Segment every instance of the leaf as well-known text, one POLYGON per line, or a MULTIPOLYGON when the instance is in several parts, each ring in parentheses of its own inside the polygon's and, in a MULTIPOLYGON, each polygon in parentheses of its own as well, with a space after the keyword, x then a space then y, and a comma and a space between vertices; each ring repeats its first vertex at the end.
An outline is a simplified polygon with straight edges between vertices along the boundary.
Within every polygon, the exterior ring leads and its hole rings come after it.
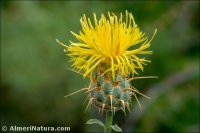
POLYGON ((95 119, 90 119, 84 124, 97 124, 101 126, 105 129, 105 125, 99 120, 95 119))
POLYGON ((122 132, 122 129, 121 128, 116 125, 118 124, 116 124, 112 126, 112 129, 117 132, 122 132))

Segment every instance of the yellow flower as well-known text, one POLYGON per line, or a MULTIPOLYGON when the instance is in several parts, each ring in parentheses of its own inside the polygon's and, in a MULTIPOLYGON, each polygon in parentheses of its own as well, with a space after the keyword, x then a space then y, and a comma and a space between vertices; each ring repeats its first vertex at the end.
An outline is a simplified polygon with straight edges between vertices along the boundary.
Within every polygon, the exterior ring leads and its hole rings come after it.
POLYGON ((70 53, 68 54, 73 62, 73 70, 83 73, 84 78, 85 77, 92 73, 98 66, 102 65, 106 66, 104 74, 108 72, 112 72, 112 76, 114 79, 116 72, 124 76, 129 76, 130 73, 134 74, 138 74, 136 70, 137 68, 143 70, 143 65, 151 61, 141 58, 137 55, 146 54, 152 54, 152 50, 147 50, 150 46, 150 44, 155 35, 157 30, 155 30, 154 34, 150 40, 146 37, 144 32, 140 31, 139 27, 135 24, 134 18, 132 14, 126 11, 125 21, 121 12, 119 17, 113 13, 108 12, 108 20, 103 13, 98 21, 94 12, 94 24, 92 24, 91 20, 84 15, 80 20, 81 25, 83 30, 78 33, 71 32, 78 40, 79 42, 69 42, 72 43, 68 46, 65 45, 66 49, 65 50, 70 53), (132 46, 137 47, 132 49, 132 46))

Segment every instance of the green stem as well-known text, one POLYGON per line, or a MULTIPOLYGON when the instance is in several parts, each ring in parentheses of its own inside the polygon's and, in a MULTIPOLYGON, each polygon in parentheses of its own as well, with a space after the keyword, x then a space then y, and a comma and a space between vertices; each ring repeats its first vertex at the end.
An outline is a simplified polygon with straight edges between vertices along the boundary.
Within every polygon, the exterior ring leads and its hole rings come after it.
POLYGON ((113 116, 111 111, 107 111, 106 114, 106 132, 104 133, 111 133, 112 127, 111 129, 113 118, 113 116))

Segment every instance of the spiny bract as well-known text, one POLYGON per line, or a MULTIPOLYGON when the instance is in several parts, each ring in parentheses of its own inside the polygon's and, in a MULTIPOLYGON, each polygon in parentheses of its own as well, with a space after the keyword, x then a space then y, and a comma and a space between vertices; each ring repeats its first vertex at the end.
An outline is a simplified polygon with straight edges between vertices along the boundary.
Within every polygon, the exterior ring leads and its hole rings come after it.
POLYGON ((95 106, 99 107, 99 112, 103 113, 104 110, 108 110, 114 112, 118 110, 123 110, 124 114, 126 107, 130 112, 130 108, 131 96, 134 96, 137 100, 139 104, 139 102, 137 98, 136 93, 140 94, 148 98, 148 97, 140 93, 138 90, 131 86, 130 81, 133 79, 128 79, 125 77, 119 74, 116 74, 116 78, 114 79, 112 78, 111 73, 108 73, 104 75, 102 75, 104 71, 104 67, 100 67, 94 72, 93 79, 91 83, 91 85, 88 91, 87 90, 88 94, 89 102, 86 108, 86 112, 92 104, 97 105, 95 106))

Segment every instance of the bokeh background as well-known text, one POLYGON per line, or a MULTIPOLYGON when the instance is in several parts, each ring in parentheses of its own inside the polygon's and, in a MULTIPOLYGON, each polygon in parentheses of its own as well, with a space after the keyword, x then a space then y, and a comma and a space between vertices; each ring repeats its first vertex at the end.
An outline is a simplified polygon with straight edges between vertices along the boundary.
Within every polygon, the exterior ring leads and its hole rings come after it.
POLYGON ((151 97, 151 101, 139 96, 143 109, 139 109, 138 105, 133 98, 132 111, 125 116, 122 112, 118 112, 114 118, 114 123, 118 124, 126 132, 199 132, 199 44, 199 1, 171 1, 167 2, 155 1, 128 1, 124 2, 104 1, 42 1, 6 1, 1 3, 1 88, 0 92, 1 102, 0 108, 1 116, 1 126, 5 125, 8 126, 12 125, 23 126, 35 125, 42 126, 69 126, 73 132, 100 132, 103 130, 97 125, 87 125, 83 124, 89 119, 96 118, 104 121, 105 115, 98 115, 98 110, 93 106, 89 112, 85 113, 86 103, 83 103, 86 97, 85 93, 80 93, 64 99, 64 96, 77 90, 88 86, 88 80, 77 74, 67 69, 71 64, 68 57, 64 54, 62 46, 57 44, 55 40, 58 39, 66 44, 71 40, 76 40, 70 33, 70 31, 79 32, 80 28, 79 19, 85 13, 90 18, 95 11, 99 19, 101 13, 107 14, 108 10, 117 14, 126 10, 133 13, 137 24, 139 25, 142 31, 146 32, 146 35, 151 36, 157 27, 158 31, 152 43, 151 50, 152 48, 155 54, 146 57, 153 62, 145 67, 144 72, 140 72, 142 76, 150 76, 155 75, 160 78, 154 79, 142 79, 133 81, 132 84, 142 92, 151 97))

